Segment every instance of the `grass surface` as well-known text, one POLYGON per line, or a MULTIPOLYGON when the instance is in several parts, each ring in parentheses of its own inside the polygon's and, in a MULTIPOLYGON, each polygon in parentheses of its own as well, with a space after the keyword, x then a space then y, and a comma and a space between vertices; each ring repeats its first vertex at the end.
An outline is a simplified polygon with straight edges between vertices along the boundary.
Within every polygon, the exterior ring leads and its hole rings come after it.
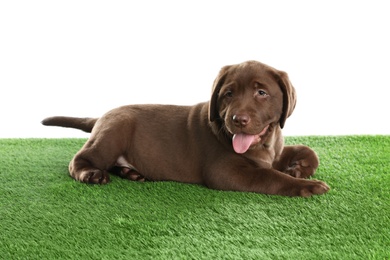
POLYGON ((200 186, 169 182, 142 183, 132 182, 112 176, 112 182, 107 185, 88 185, 77 182, 69 177, 67 167, 69 161, 86 140, 82 139, 0 139, 0 259, 53 259, 58 258, 87 259, 390 259, 390 136, 346 136, 341 137, 289 137, 286 141, 291 144, 302 143, 310 146, 319 154, 321 165, 315 177, 327 182, 332 188, 328 194, 306 198, 292 198, 249 193, 214 191, 200 186))

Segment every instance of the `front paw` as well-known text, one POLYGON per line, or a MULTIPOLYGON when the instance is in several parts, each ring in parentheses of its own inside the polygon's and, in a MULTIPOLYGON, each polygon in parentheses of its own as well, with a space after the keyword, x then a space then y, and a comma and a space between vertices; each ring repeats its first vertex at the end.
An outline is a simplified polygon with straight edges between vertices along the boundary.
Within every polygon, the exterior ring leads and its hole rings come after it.
POLYGON ((324 182, 316 180, 305 180, 299 191, 299 195, 303 197, 309 197, 313 195, 320 195, 325 193, 329 191, 330 189, 330 187, 324 182))
MULTIPOLYGON (((309 160, 305 159, 301 160, 299 160, 294 162, 289 166, 287 168, 284 172, 287 174, 297 178, 308 178, 313 175, 314 175, 315 172, 317 167, 313 167, 313 163, 309 160)), ((318 165, 318 163, 315 163, 315 165, 318 165)))
POLYGON ((278 170, 296 178, 308 178, 314 174, 319 165, 319 161, 318 157, 314 151, 310 148, 306 146, 300 145, 294 146, 285 146, 279 160, 274 163, 273 167, 278 170))

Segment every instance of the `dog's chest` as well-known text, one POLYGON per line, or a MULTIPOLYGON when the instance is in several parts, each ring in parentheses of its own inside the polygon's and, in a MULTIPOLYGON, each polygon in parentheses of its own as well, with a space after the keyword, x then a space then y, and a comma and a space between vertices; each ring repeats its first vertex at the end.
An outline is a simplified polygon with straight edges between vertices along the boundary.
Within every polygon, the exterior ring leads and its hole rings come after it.
POLYGON ((272 168, 272 165, 275 159, 275 150, 261 146, 263 147, 252 150, 249 150, 244 156, 254 162, 258 167, 263 168, 272 168))

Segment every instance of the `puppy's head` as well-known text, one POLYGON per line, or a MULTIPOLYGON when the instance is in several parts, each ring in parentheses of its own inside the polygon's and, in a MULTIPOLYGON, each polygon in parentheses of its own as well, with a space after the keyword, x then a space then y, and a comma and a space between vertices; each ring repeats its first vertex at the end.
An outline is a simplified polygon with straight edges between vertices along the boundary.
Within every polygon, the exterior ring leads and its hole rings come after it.
POLYGON ((283 128, 286 120, 291 114, 295 108, 296 100, 295 90, 291 84, 286 73, 256 61, 250 61, 239 64, 223 67, 214 82, 213 86, 211 99, 209 105, 209 118, 211 122, 218 120, 222 122, 225 130, 233 136, 233 147, 237 153, 244 153, 252 146, 260 142, 274 126, 278 124, 283 128))

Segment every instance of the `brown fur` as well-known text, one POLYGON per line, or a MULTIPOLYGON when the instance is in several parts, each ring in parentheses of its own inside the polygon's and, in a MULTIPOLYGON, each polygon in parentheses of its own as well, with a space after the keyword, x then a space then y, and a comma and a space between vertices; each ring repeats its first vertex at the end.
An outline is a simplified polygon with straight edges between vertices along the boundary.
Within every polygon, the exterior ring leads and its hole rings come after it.
POLYGON ((253 192, 293 196, 308 196, 325 193, 330 189, 324 182, 304 179, 313 175, 319 164, 317 154, 307 146, 285 146, 281 132, 286 120, 293 112, 296 102, 295 90, 289 80, 287 74, 256 61, 250 61, 222 68, 214 83, 210 101, 192 106, 148 105, 130 105, 113 109, 98 119, 88 118, 54 117, 43 120, 43 125, 53 125, 77 128, 88 132, 92 130, 90 138, 72 160, 69 166, 70 174, 73 178, 82 182, 104 184, 109 182, 109 171, 131 180, 174 181, 204 185, 212 189, 253 192), (237 152, 233 149, 232 142, 233 135, 241 133, 255 135, 255 139, 248 150, 237 152))

